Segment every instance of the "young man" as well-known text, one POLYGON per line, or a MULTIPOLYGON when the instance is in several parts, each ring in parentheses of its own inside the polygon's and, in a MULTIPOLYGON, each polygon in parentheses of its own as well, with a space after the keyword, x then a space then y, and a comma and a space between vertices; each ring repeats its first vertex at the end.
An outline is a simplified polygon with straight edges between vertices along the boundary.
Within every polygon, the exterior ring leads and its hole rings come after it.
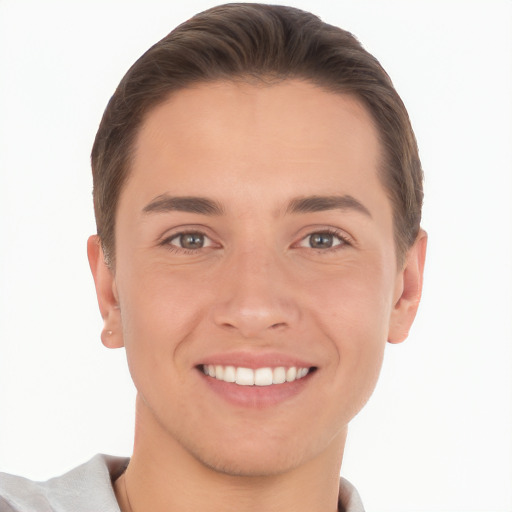
POLYGON ((292 8, 251 4, 232 4, 211 9, 187 21, 143 55, 126 74, 106 108, 92 152, 95 209, 98 232, 88 241, 88 253, 104 325, 102 343, 111 348, 124 347, 137 392, 135 441, 131 460, 100 456, 60 478, 39 485, 16 477, 2 476, 0 504, 3 510, 164 511, 228 510, 363 511, 356 489, 339 477, 348 424, 366 402, 377 381, 386 342, 396 343, 405 340, 419 304, 427 236, 421 229, 422 175, 415 139, 404 107, 385 72, 348 32, 325 24, 314 16, 292 8))

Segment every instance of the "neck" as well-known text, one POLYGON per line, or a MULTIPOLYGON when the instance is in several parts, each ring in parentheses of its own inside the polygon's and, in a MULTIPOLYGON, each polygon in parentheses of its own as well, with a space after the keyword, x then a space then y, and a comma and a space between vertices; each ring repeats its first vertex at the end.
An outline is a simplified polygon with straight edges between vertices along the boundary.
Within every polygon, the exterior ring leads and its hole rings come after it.
POLYGON ((252 475, 244 474, 231 474, 208 467, 153 421, 143 418, 138 413, 137 418, 134 452, 126 473, 115 482, 115 490, 122 512, 141 512, 149 510, 153 512, 195 512, 202 509, 211 512, 267 512, 290 510, 297 512, 336 512, 337 506, 340 468, 346 434, 346 430, 337 435, 325 450, 311 459, 303 461, 285 470, 274 473, 252 475))

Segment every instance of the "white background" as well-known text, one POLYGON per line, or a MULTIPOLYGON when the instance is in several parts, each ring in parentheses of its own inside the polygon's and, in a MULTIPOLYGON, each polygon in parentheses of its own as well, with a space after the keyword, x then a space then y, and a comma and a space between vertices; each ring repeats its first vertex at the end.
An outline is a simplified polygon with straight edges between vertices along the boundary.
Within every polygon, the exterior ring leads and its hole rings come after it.
MULTIPOLYGON (((411 114, 426 174, 424 222, 430 236, 424 295, 416 323, 406 344, 389 346, 379 386, 366 408, 353 422, 342 473, 358 487, 369 512, 512 511, 512 178, 512 3, 508 1, 345 1, 299 0, 290 3, 314 12, 327 21, 354 32, 390 73, 411 114)), ((94 230, 89 162, 90 149, 104 106, 124 72, 143 51, 191 15, 214 4, 210 1, 47 1, 0 0, 0 469, 40 480, 61 473, 100 452, 128 455, 132 447, 134 390, 125 366, 123 350, 107 351, 99 341, 101 322, 86 258, 85 241, 94 230)))

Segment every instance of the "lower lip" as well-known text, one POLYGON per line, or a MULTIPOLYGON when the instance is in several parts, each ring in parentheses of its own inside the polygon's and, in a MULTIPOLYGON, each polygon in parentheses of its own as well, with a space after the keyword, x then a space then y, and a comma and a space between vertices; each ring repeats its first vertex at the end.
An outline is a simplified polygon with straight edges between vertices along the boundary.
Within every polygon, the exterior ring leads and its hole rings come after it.
POLYGON ((249 408, 261 408, 275 406, 293 398, 306 388, 315 372, 310 372, 304 377, 295 381, 272 385, 264 386, 244 386, 226 382, 207 376, 201 370, 197 370, 201 378, 210 389, 222 398, 232 404, 237 406, 249 408))

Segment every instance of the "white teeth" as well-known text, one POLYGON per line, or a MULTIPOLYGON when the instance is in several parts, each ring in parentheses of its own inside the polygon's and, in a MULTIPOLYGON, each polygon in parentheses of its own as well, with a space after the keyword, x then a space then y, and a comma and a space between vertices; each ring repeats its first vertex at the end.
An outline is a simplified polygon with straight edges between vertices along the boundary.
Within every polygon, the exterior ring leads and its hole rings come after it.
POLYGON ((255 370, 254 375, 254 381, 255 385, 260 386, 267 386, 273 384, 273 372, 271 368, 260 368, 255 370))
POLYGON ((224 368, 220 365, 216 365, 215 368, 215 378, 222 380, 223 380, 224 370, 224 368))
POLYGON ((286 372, 286 381, 289 382, 296 380, 297 374, 297 368, 295 367, 290 367, 286 372))
POLYGON ((268 386, 274 384, 281 384, 287 382, 292 382, 306 376, 309 372, 311 368, 301 367, 278 367, 274 368, 268 367, 253 369, 242 367, 215 365, 203 365, 202 370, 206 375, 222 381, 244 386, 268 386))
POLYGON ((254 371, 251 369, 240 367, 236 369, 236 384, 250 386, 254 385, 254 371))
POLYGON ((286 369, 283 367, 276 367, 273 372, 273 376, 272 380, 273 384, 280 384, 286 382, 286 369))
POLYGON ((223 379, 225 382, 232 383, 236 381, 236 371, 235 367, 231 366, 226 366, 225 368, 224 366, 223 379))

